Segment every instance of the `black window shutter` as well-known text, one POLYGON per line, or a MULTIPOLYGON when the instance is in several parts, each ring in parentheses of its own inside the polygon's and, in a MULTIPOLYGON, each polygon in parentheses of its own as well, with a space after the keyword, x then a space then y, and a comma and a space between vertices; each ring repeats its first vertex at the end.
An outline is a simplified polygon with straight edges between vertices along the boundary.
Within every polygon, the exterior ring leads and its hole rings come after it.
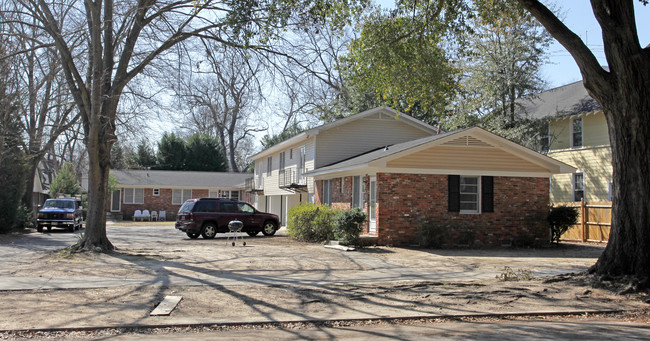
POLYGON ((448 175, 448 212, 460 212, 460 175, 448 175))
POLYGON ((494 197, 493 192, 493 176, 481 176, 481 193, 482 191, 481 204, 482 212, 494 212, 493 197, 494 197))

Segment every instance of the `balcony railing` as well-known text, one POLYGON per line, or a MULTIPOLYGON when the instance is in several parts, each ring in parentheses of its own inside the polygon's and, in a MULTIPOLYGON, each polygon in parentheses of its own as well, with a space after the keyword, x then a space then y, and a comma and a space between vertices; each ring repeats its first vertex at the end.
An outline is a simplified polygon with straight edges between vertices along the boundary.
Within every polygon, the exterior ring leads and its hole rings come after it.
POLYGON ((281 170, 280 169, 278 182, 280 188, 289 189, 303 189, 307 187, 306 178, 300 174, 302 173, 296 169, 291 168, 287 169, 281 170))
POLYGON ((245 187, 247 191, 254 192, 258 192, 263 191, 263 181, 255 181, 255 178, 252 177, 245 180, 245 187))

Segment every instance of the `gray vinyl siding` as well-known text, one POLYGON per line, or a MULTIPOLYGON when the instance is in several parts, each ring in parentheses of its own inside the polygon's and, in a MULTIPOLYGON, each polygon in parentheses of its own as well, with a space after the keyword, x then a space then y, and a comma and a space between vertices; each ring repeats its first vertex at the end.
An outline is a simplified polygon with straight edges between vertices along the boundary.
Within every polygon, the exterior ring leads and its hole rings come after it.
POLYGON ((431 133, 407 123, 404 119, 396 119, 387 115, 383 115, 376 118, 368 118, 360 119, 338 127, 333 128, 323 132, 316 136, 315 161, 315 167, 318 168, 355 156, 386 145, 391 145, 416 139, 432 135, 431 133))

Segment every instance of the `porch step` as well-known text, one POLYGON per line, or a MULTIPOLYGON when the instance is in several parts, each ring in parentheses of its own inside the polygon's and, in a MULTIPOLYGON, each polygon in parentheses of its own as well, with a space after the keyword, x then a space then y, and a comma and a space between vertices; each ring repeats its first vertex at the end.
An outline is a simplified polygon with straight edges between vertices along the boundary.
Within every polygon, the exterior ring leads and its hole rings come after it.
POLYGON ((377 245, 378 241, 378 236, 374 235, 360 235, 361 243, 362 246, 370 246, 377 245))

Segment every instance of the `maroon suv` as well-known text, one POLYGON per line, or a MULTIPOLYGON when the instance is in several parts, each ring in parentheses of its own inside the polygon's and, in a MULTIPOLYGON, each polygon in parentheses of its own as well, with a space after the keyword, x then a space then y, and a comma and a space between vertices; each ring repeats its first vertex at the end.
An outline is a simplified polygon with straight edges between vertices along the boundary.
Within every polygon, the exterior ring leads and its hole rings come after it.
POLYGON ((229 222, 235 220, 240 220, 244 225, 241 232, 245 232, 250 236, 254 236, 261 232, 267 236, 275 234, 279 227, 279 219, 277 215, 258 211, 248 203, 229 199, 211 198, 201 198, 199 199, 189 199, 182 205, 178 212, 175 228, 184 232, 191 238, 194 239, 201 235, 206 239, 214 238, 217 233, 224 233, 229 231, 228 226, 229 222))

